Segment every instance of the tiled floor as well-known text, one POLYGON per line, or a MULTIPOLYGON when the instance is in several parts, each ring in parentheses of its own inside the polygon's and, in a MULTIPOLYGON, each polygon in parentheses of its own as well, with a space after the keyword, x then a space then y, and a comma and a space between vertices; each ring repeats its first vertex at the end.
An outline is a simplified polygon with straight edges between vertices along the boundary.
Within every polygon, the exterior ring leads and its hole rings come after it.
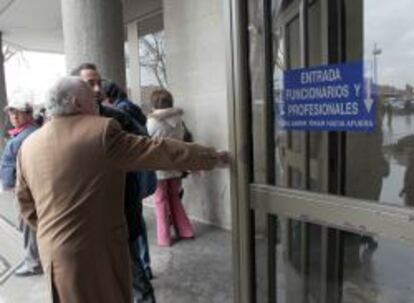
MULTIPOLYGON (((195 223, 196 239, 177 242, 170 248, 161 248, 155 245, 153 209, 147 207, 146 214, 151 250, 154 278, 153 283, 158 303, 215 303, 232 303, 231 244, 231 233, 203 224, 195 223)), ((13 277, 12 270, 22 258, 21 240, 19 235, 9 223, 16 223, 12 195, 1 193, 0 198, 0 303, 18 303, 22 302, 39 303, 45 303, 49 302, 47 289, 43 277, 19 278, 13 277)))

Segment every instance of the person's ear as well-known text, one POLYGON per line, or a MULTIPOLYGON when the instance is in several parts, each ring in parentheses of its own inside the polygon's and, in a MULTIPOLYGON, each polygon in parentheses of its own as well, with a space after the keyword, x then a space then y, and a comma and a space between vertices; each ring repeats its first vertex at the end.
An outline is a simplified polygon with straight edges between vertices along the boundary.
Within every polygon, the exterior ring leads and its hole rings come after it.
POLYGON ((82 106, 80 102, 79 98, 78 98, 74 96, 71 97, 71 102, 74 107, 76 110, 76 112, 81 112, 82 110, 82 106))

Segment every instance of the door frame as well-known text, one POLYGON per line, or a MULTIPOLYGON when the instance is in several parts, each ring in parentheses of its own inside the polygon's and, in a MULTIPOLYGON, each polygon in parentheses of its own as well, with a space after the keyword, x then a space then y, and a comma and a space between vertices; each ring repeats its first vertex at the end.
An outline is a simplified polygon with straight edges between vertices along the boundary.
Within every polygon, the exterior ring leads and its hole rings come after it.
MULTIPOLYGON (((255 210, 265 212, 269 218, 279 216, 324 226, 327 238, 331 228, 394 239, 414 247, 414 210, 335 195, 341 195, 343 186, 344 165, 340 163, 334 173, 338 175, 338 184, 327 190, 333 194, 320 194, 277 187, 271 184, 271 178, 264 184, 255 184, 253 178, 253 161, 251 129, 251 107, 249 89, 248 34, 247 30, 248 18, 246 1, 232 0, 225 2, 225 15, 227 19, 227 45, 226 49, 227 59, 228 98, 230 141, 230 148, 234 161, 231 170, 231 186, 233 249, 234 301, 240 303, 256 302, 255 297, 254 215, 255 210)), ((342 158, 345 133, 334 133, 329 138, 329 146, 335 146, 330 152, 342 158)), ((270 269, 268 278, 269 288, 269 296, 275 298, 272 288, 275 278, 275 260, 269 260, 270 269)), ((267 256, 273 255, 274 238, 270 237, 267 256)), ((327 63, 331 63, 331 53, 323 53, 327 63)), ((274 221, 268 220, 268 228, 274 227, 274 221)), ((344 54, 338 51, 337 58, 343 58, 344 54)), ((303 64, 306 68, 306 55, 303 55, 303 64)), ((340 7, 343 0, 334 0, 340 7)), ((327 20, 328 9, 322 12, 327 20)), ((324 8, 328 0, 321 0, 324 8)), ((326 36, 332 34, 323 28, 326 36)), ((307 0, 297 0, 303 5, 307 0)), ((274 107, 270 102, 267 109, 274 107)), ((269 32, 269 24, 264 28, 269 32)), ((267 142, 267 146, 271 146, 272 142, 267 142)), ((273 140, 269 135, 267 140, 273 140)))

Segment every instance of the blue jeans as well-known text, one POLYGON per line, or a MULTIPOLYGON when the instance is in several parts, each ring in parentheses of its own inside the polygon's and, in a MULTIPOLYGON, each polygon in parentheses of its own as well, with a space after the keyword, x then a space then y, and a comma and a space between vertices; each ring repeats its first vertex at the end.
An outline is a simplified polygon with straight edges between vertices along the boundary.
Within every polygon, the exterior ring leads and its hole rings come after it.
POLYGON ((23 234, 23 244, 25 251, 25 257, 24 261, 28 269, 33 269, 41 267, 41 263, 39 255, 38 246, 37 242, 36 231, 34 230, 21 218, 20 225, 20 229, 23 234))
POLYGON ((133 283, 132 287, 133 289, 133 303, 154 303, 156 302, 153 288, 151 282, 147 278, 143 269, 141 261, 138 255, 137 247, 136 242, 130 243, 130 247, 132 263, 133 283))
POLYGON ((151 279, 153 277, 149 277, 148 274, 151 273, 151 263, 149 247, 147 234, 147 230, 145 220, 143 214, 143 212, 141 212, 141 216, 140 220, 141 224, 140 229, 140 233, 138 238, 136 242, 137 250, 138 254, 139 252, 139 257, 144 270, 147 276, 147 278, 151 279))

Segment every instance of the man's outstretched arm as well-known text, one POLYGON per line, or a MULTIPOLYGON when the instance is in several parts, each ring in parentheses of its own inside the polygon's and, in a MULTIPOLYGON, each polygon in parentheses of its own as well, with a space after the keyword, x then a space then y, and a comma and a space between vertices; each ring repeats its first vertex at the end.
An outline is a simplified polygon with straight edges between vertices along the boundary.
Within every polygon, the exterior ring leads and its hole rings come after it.
POLYGON ((108 159, 117 166, 128 171, 141 170, 210 170, 224 162, 228 162, 228 154, 225 152, 217 152, 212 148, 206 147, 196 144, 190 144, 171 139, 152 139, 129 134, 123 131, 116 121, 111 120, 107 123, 103 138, 103 143, 108 159))

